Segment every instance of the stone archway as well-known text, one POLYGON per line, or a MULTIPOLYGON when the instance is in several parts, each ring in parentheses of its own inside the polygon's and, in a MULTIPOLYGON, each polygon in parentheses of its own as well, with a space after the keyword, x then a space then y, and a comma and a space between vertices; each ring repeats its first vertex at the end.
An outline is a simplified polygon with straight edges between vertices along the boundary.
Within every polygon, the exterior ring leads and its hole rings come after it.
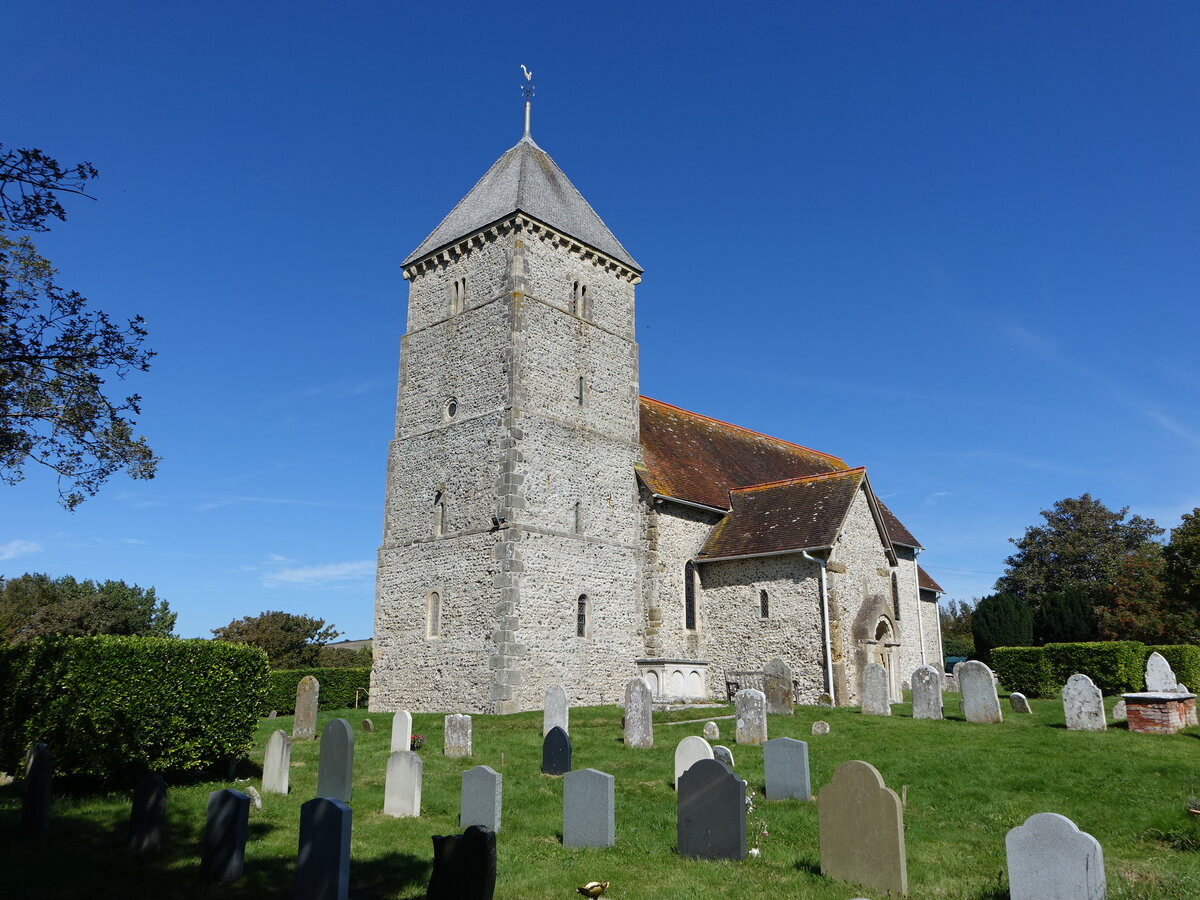
POLYGON ((896 652, 898 644, 895 635, 895 630, 890 619, 885 615, 880 616, 876 624, 874 639, 874 657, 873 661, 881 664, 887 673, 887 680, 889 697, 894 701, 899 701, 903 699, 898 674, 898 661, 896 652))

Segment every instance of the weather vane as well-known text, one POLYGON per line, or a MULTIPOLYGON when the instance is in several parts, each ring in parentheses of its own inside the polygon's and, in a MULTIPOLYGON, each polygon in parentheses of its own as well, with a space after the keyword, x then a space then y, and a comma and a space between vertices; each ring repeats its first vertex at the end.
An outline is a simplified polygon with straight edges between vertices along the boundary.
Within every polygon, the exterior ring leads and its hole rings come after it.
POLYGON ((521 85, 522 93, 525 100, 525 137, 530 137, 530 118, 531 102, 535 94, 535 87, 532 81, 532 72, 523 64, 520 65, 525 79, 525 83, 521 85))

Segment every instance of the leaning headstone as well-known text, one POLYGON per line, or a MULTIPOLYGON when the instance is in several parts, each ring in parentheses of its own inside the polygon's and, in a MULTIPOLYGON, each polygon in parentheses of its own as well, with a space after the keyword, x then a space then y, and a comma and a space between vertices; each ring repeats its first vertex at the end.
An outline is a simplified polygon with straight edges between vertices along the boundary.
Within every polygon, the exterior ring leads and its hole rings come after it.
POLYGON ((766 698, 763 692, 753 689, 744 689, 738 691, 735 697, 736 727, 735 741, 739 744, 761 745, 767 738, 766 698))
POLYGON ((1011 692, 1009 698, 1012 711, 1019 714, 1031 714, 1032 712, 1029 702, 1025 695, 1019 692, 1011 692))
POLYGON ((785 737, 767 741, 763 746, 763 759, 766 797, 771 800, 792 799, 807 801, 811 799, 811 787, 807 742, 785 737))
POLYGON ((1127 720, 1126 702, 1123 698, 1115 704, 1111 714, 1114 721, 1123 721, 1127 720))
POLYGON ((315 677, 308 675, 301 678, 296 689, 295 711, 292 736, 294 740, 310 740, 315 738, 319 691, 319 682, 315 677))
POLYGON ((291 739, 284 730, 275 730, 268 740, 264 756, 262 784, 263 793, 287 794, 289 790, 291 755, 291 739))
POLYGON ((542 765, 541 770, 543 774, 552 775, 562 775, 571 770, 572 764, 572 745, 570 737, 561 726, 555 725, 545 737, 543 742, 542 765))
POLYGON ((444 755, 453 758, 464 758, 472 756, 472 721, 470 715, 458 714, 444 716, 444 755))
POLYGON ((783 659, 775 658, 768 662, 764 668, 763 684, 768 714, 777 714, 792 715, 794 711, 793 686, 793 675, 790 667, 783 659))
POLYGON ((1145 669, 1146 693, 1176 693, 1178 680, 1169 663, 1159 652, 1152 652, 1147 659, 1145 669))
POLYGON ((353 783, 354 733, 348 721, 344 719, 338 718, 330 721, 322 732, 317 781, 317 793, 319 797, 334 799, 350 802, 353 783))
POLYGON ((375 731, 375 726, 373 720, 369 718, 364 718, 362 721, 362 731, 370 733, 375 731))
POLYGON ((423 759, 413 751, 402 750, 391 753, 387 763, 385 787, 384 814, 395 817, 419 817, 421 813, 421 800, 423 777, 423 759))
POLYGON ((1055 813, 1038 813, 1029 817, 1024 824, 1011 829, 1005 838, 1011 900, 1105 900, 1106 886, 1102 848, 1093 836, 1081 831, 1070 819, 1055 813))
POLYGON ((612 847, 615 843, 614 776, 588 768, 567 772, 563 782, 563 846, 568 847, 612 847))
POLYGON ((731 770, 735 768, 734 758, 730 749, 723 745, 713 745, 712 749, 713 753, 713 758, 725 764, 731 770))
POLYGON ((673 785, 678 786, 680 776, 695 763, 703 759, 714 759, 714 753, 708 742, 703 738, 694 735, 683 738, 676 747, 674 759, 674 772, 673 785))
POLYGON ((817 703, 817 707, 828 708, 833 708, 833 699, 831 694, 827 692, 823 692, 818 696, 817 703))
POLYGON ((460 813, 460 825, 464 827, 476 825, 494 832, 500 831, 502 799, 502 775, 486 765, 480 765, 463 772, 461 778, 460 813))
POLYGON ((956 663, 951 669, 951 676, 956 684, 962 683, 959 681, 961 668, 965 663, 966 661, 956 663))
POLYGON ((702 731, 702 736, 707 740, 711 741, 719 739, 720 735, 719 728, 715 721, 709 721, 704 724, 702 731))
POLYGON ((821 720, 819 720, 814 722, 811 728, 811 733, 814 735, 826 735, 830 733, 830 727, 828 722, 821 720))
POLYGON ((862 674, 861 687, 861 713, 867 715, 891 716, 891 705, 888 688, 888 678, 887 671, 881 663, 872 662, 865 666, 862 674))
POLYGON ((164 844, 166 825, 166 786, 162 775, 155 773, 147 773, 141 777, 135 789, 132 802, 129 829, 129 849, 136 853, 160 850, 164 844))
POLYGON ((917 668, 913 673, 911 680, 912 714, 913 719, 928 719, 939 720, 943 718, 942 686, 942 675, 934 666, 924 665, 917 668))
POLYGON ((653 727, 652 712, 653 696, 649 684, 641 677, 629 680, 625 693, 624 742, 625 746, 645 749, 653 747, 653 727))
POLYGON ((412 724, 412 718, 411 713, 405 710, 401 710, 394 715, 392 724, 390 752, 411 750, 412 724))
POLYGON ((1062 691, 1062 697, 1066 726, 1068 730, 1077 730, 1100 731, 1106 730, 1106 718, 1101 691, 1086 674, 1073 674, 1062 691))
POLYGON ((295 874, 295 900, 348 900, 352 811, 349 806, 337 799, 319 797, 308 801, 301 806, 298 853, 295 874))
POLYGON ((255 809, 262 810, 262 800, 258 790, 251 785, 247 785, 244 791, 250 799, 252 805, 255 809))
POLYGON ((224 882, 235 880, 243 874, 245 844, 248 836, 249 796, 239 791, 229 788, 209 793, 207 805, 200 866, 202 877, 209 881, 224 882))
POLYGON ((569 704, 565 688, 559 684, 552 684, 546 691, 543 710, 543 734, 544 738, 556 725, 569 735, 569 704))
POLYGON ((999 703, 993 671, 985 664, 974 659, 955 665, 962 698, 962 710, 968 722, 993 724, 1002 722, 1002 714, 999 703))
POLYGON ((471 825, 461 835, 433 836, 433 869, 426 895, 427 900, 493 900, 496 876, 495 834, 484 828, 471 825))
POLYGON ((22 793, 21 831, 26 837, 42 837, 48 830, 50 821, 52 796, 53 756, 48 745, 41 743, 34 743, 27 752, 25 763, 25 774, 22 793))
POLYGON ((744 859, 746 855, 746 825, 745 782, 716 759, 702 759, 685 771, 679 779, 677 798, 677 847, 680 855, 710 859, 744 859))
POLYGON ((901 801, 894 791, 887 788, 879 772, 867 762, 849 761, 840 765, 833 774, 831 782, 821 789, 818 798, 819 840, 822 875, 864 884, 885 891, 907 894, 906 856, 901 801))

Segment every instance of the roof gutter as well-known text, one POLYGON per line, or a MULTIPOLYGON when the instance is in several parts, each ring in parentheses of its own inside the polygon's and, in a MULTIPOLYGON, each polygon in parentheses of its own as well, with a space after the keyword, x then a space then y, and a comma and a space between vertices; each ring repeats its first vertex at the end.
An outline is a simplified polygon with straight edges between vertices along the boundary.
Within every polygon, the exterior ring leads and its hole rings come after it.
POLYGON ((819 595, 821 607, 824 636, 826 690, 832 702, 834 695, 830 629, 826 575, 827 561, 811 555, 807 549, 800 553, 805 560, 818 566, 819 582, 819 595))
POLYGON ((703 563, 718 562, 799 554, 810 560, 813 559, 807 555, 810 550, 831 550, 831 546, 820 546, 822 547, 799 548, 721 557, 696 557, 692 560, 698 564, 703 563))
POLYGON ((729 513, 730 509, 719 508, 684 500, 677 498, 652 492, 652 499, 659 502, 668 501, 689 507, 717 513, 724 515, 729 513))

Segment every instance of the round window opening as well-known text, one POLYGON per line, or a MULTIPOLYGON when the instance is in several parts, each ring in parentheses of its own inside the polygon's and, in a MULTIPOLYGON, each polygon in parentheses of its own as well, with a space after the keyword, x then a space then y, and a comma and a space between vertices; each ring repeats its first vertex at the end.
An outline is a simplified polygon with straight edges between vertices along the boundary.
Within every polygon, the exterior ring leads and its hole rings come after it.
POLYGON ((458 404, 456 399, 452 397, 446 401, 444 409, 445 415, 447 419, 451 419, 456 416, 458 409, 458 404))

